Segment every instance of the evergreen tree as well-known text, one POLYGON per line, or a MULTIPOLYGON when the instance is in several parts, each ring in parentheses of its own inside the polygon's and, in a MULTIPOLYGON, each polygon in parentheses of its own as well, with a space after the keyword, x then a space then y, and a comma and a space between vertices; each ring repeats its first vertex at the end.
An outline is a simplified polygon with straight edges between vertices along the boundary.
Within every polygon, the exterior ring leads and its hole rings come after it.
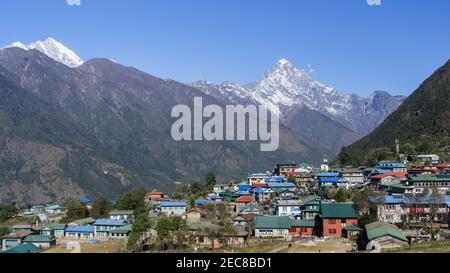
POLYGON ((348 195, 347 191, 341 188, 337 191, 335 198, 336 202, 341 203, 346 202, 348 197, 348 195))
POLYGON ((67 213, 65 219, 64 217, 63 222, 71 222, 76 220, 85 218, 89 216, 89 212, 86 206, 87 205, 82 204, 79 200, 75 199, 71 199, 66 205, 67 209, 67 213))
POLYGON ((107 218, 109 215, 110 210, 111 212, 112 205, 111 201, 109 199, 102 197, 100 197, 95 200, 90 213, 91 217, 96 218, 94 219, 103 218, 107 218))
POLYGON ((127 249, 130 250, 136 250, 137 248, 137 244, 139 239, 139 235, 135 232, 132 231, 128 237, 127 244, 127 249))
POLYGON ((0 205, 0 223, 3 222, 4 222, 16 215, 18 211, 17 210, 14 205, 15 204, 12 204, 7 206, 3 205, 0 205))
POLYGON ((146 195, 146 191, 143 189, 135 189, 124 195, 120 197, 119 197, 118 201, 116 205, 116 209, 123 210, 133 210, 134 212, 135 217, 138 217, 140 214, 148 212, 147 209, 144 199, 146 195))
POLYGON ((197 182, 193 182, 191 185, 190 190, 190 194, 193 195, 197 195, 201 194, 204 190, 204 186, 201 183, 197 182))
POLYGON ((208 172, 205 178, 205 181, 207 188, 212 188, 215 184, 216 186, 217 181, 216 180, 216 176, 214 172, 208 172))

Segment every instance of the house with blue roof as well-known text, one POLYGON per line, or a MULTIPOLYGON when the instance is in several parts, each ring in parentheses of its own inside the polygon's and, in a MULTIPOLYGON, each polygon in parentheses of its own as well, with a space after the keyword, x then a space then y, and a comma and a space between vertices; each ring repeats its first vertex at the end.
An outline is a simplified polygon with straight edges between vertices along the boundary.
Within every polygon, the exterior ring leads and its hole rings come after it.
POLYGON ((324 177, 339 177, 340 175, 340 173, 338 172, 320 172, 322 173, 318 173, 314 174, 314 178, 317 179, 324 177))
POLYGON ((208 198, 213 201, 216 202, 220 202, 224 199, 218 194, 214 193, 212 194, 211 194, 206 198, 208 198))
POLYGON ((235 191, 234 194, 239 197, 244 196, 250 196, 251 194, 250 190, 237 190, 239 191, 235 191))
POLYGON ((160 212, 168 216, 184 216, 186 215, 186 211, 187 203, 183 201, 163 201, 165 202, 161 202, 158 208, 159 208, 160 212))
POLYGON ((209 204, 213 204, 215 202, 212 200, 195 200, 194 202, 195 206, 204 206, 209 204))
POLYGON ((273 189, 259 187, 257 188, 252 189, 252 196, 257 202, 262 203, 268 202, 273 199, 273 198, 275 195, 275 191, 271 190, 273 189))
POLYGON ((45 211, 48 214, 58 214, 63 212, 64 210, 64 208, 60 205, 57 204, 55 205, 46 206, 45 211))
POLYGON ((75 239, 91 239, 95 237, 95 233, 96 227, 94 226, 70 226, 65 229, 65 236, 66 238, 75 239))
POLYGON ((109 237, 109 233, 110 231, 124 226, 129 224, 130 223, 126 220, 122 219, 98 219, 94 222, 93 226, 94 225, 96 229, 95 236, 99 238, 104 238, 109 237))
POLYGON ((284 189, 295 189, 297 186, 293 183, 287 182, 289 183, 281 183, 273 182, 269 182, 268 184, 267 182, 267 187, 273 189, 281 188, 284 189))
POLYGON ((242 191, 243 192, 248 191, 252 189, 252 186, 248 185, 242 185, 238 187, 238 191, 242 191))
POLYGON ((423 223, 423 221, 428 221, 431 214, 432 207, 436 210, 434 214, 434 219, 435 223, 448 224, 448 213, 450 206, 450 196, 434 197, 435 196, 413 197, 407 197, 404 195, 387 195, 383 196, 373 196, 369 198, 369 202, 376 204, 377 208, 377 214, 378 220, 392 224, 397 224, 406 221, 409 223, 423 223))
POLYGON ((391 172, 407 172, 407 167, 404 163, 392 162, 378 162, 375 167, 377 169, 379 169, 391 172))
POLYGON ((264 182, 269 183, 280 183, 284 182, 285 178, 280 176, 276 176, 274 177, 269 177, 265 178, 264 182))
POLYGON ((347 190, 350 186, 350 184, 348 180, 335 176, 337 177, 321 177, 316 180, 320 188, 329 188, 333 187, 338 188, 338 187, 347 188, 347 190))
POLYGON ((369 202, 377 204, 377 216, 378 220, 387 223, 394 224, 398 224, 403 222, 402 218, 403 210, 402 206, 406 203, 406 199, 404 195, 384 195, 380 196, 369 196, 369 202))
POLYGON ((85 197, 86 198, 81 198, 80 201, 82 204, 87 205, 85 206, 89 209, 91 209, 93 204, 93 200, 89 198, 85 197))

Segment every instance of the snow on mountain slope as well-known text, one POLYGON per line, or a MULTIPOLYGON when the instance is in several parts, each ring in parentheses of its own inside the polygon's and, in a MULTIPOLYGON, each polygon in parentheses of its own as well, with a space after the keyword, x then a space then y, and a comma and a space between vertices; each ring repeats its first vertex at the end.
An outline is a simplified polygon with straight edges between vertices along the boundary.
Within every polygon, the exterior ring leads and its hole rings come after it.
POLYGON ((377 126, 392 112, 400 105, 405 97, 395 97, 386 92, 376 92, 371 96, 366 98, 353 94, 341 93, 332 87, 313 80, 306 70, 296 68, 287 59, 280 59, 272 69, 265 73, 261 79, 246 88, 229 82, 219 85, 214 85, 208 81, 196 82, 191 85, 213 96, 222 98, 234 103, 239 102, 255 103, 264 105, 280 116, 284 121, 288 121, 303 107, 319 112, 355 132, 362 135, 368 134, 377 126), (279 111, 275 109, 278 105, 279 111))
POLYGON ((15 47, 20 48, 26 50, 30 50, 35 49, 45 54, 49 57, 56 61, 66 65, 70 67, 78 67, 84 63, 82 59, 75 53, 73 51, 66 47, 61 43, 50 37, 44 41, 38 41, 34 42, 29 45, 24 45, 23 43, 19 42, 12 43, 12 44, 4 48, 10 48, 15 47))

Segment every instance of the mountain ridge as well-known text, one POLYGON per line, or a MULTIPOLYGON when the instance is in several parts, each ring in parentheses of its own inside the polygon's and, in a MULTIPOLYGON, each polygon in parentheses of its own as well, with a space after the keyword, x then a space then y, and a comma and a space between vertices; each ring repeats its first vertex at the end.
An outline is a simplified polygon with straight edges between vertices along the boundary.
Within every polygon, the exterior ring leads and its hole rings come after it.
POLYGON ((203 178, 208 171, 216 171, 219 181, 228 182, 233 179, 239 179, 250 171, 269 168, 279 161, 320 162, 322 153, 307 141, 300 138, 291 129, 281 126, 280 150, 271 154, 259 152, 259 142, 176 142, 170 136, 170 126, 175 120, 169 115, 173 106, 183 104, 192 106, 194 97, 201 96, 206 104, 221 104, 213 98, 196 89, 171 80, 163 80, 131 67, 127 67, 104 59, 92 59, 75 68, 63 65, 37 50, 26 50, 15 47, 0 50, 0 73, 5 81, 0 90, 4 102, 13 101, 15 105, 0 104, 0 128, 0 175, 4 176, 0 183, 0 200, 7 201, 43 203, 62 200, 76 196, 102 196, 115 197, 132 188, 141 187, 168 189, 177 181, 188 183, 203 178), (53 109, 52 114, 36 115, 34 108, 23 106, 29 100, 39 109, 53 109), (14 108, 29 114, 20 116, 17 122, 10 122, 12 116, 16 116, 14 108), (67 124, 68 129, 54 127, 61 123, 67 124), (64 133, 62 142, 58 132, 64 133))
MULTIPOLYGON (((414 155, 414 153, 438 153, 445 157, 449 154, 446 149, 450 148, 450 59, 443 66, 438 69, 423 82, 405 101, 402 105, 385 120, 382 124, 366 137, 351 145, 345 151, 354 156, 354 161, 361 163, 368 160, 392 157, 392 152, 396 140, 400 141, 400 152, 409 155, 414 155)), ((339 159, 343 157, 343 153, 340 153, 339 159)))
POLYGON ((394 96, 385 91, 375 91, 369 97, 362 97, 355 94, 342 93, 332 87, 313 80, 306 70, 297 68, 286 59, 280 59, 272 68, 265 72, 263 77, 259 80, 246 87, 227 81, 221 84, 216 85, 205 80, 187 84, 198 89, 224 103, 255 104, 264 105, 280 116, 283 124, 296 130, 299 134, 314 142, 321 139, 320 129, 314 135, 303 132, 310 129, 304 125, 317 123, 322 125, 321 130, 331 132, 332 128, 338 128, 339 134, 336 138, 328 138, 326 142, 319 141, 315 143, 330 151, 330 157, 337 155, 341 147, 348 145, 368 134, 375 128, 393 111, 402 103, 405 97, 401 96, 394 96), (308 112, 308 116, 314 122, 304 122, 299 114, 308 112))

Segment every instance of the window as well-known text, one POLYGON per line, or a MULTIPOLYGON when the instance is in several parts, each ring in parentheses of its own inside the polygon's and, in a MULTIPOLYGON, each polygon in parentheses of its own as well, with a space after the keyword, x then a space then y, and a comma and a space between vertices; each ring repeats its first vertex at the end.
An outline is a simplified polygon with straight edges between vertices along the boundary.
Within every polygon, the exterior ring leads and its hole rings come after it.
POLYGON ((301 228, 300 231, 302 233, 307 233, 307 228, 301 228))
POLYGON ((337 230, 335 229, 329 229, 329 234, 337 234, 337 230))
POLYGON ((336 224, 336 219, 330 219, 329 218, 328 223, 332 225, 336 224))

